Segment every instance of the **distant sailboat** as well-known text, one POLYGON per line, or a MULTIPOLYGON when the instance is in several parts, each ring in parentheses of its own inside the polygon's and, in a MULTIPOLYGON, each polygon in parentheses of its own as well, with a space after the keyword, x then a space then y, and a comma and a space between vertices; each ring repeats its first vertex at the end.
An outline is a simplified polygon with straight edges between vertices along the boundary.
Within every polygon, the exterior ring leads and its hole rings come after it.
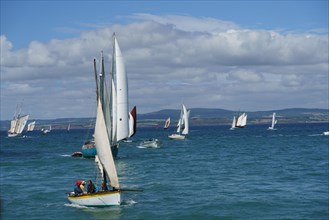
POLYGON ((21 106, 19 110, 19 112, 17 108, 13 118, 11 121, 10 129, 8 131, 8 137, 13 137, 20 136, 22 133, 26 125, 27 121, 29 117, 29 115, 20 115, 21 110, 21 106))
POLYGON ((189 131, 189 120, 190 110, 187 110, 184 104, 182 106, 180 118, 178 122, 177 129, 177 133, 173 134, 168 137, 171 139, 185 139, 186 135, 188 135, 189 131))
POLYGON ((277 125, 276 115, 275 111, 272 116, 272 122, 270 127, 268 127, 268 130, 275 130, 274 126, 275 126, 276 123, 277 125))
POLYGON ((246 126, 247 122, 247 115, 248 114, 244 113, 240 115, 239 115, 236 121, 235 128, 244 128, 246 126))
POLYGON ((233 118, 232 125, 230 129, 233 130, 235 129, 236 125, 236 117, 234 116, 233 118))
POLYGON ((171 121, 170 116, 165 122, 164 129, 167 129, 170 125, 170 119, 171 121))
POLYGON ((27 127, 27 131, 30 132, 34 130, 36 122, 34 121, 32 122, 30 122, 27 127))
POLYGON ((71 127, 69 123, 67 130, 68 131, 70 131, 70 127, 71 127))
POLYGON ((49 134, 47 133, 51 132, 51 128, 52 130, 51 125, 49 125, 49 129, 42 129, 43 134, 49 134))

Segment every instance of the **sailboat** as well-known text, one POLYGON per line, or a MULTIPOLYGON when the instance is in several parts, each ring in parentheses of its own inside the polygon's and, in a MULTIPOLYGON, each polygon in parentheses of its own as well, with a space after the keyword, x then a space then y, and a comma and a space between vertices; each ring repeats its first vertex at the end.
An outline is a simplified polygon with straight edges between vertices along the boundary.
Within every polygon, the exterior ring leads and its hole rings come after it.
MULTIPOLYGON (((99 76, 97 75, 96 60, 94 60, 94 67, 96 83, 96 90, 100 99, 102 106, 108 134, 109 134, 112 152, 114 158, 118 155, 119 142, 124 140, 129 137, 129 122, 128 99, 128 84, 127 75, 125 69, 124 62, 120 48, 117 40, 115 34, 113 34, 113 47, 110 77, 109 82, 110 87, 107 87, 105 75, 104 58, 102 52, 101 57, 101 70, 99 76)), ((83 145, 82 149, 82 153, 84 157, 86 156, 90 157, 95 156, 97 152, 93 141, 89 141, 87 146, 83 145), (85 147, 88 146, 89 148, 85 147)))
POLYGON ((187 110, 187 109, 183 103, 181 110, 180 118, 178 122, 177 129, 177 133, 170 135, 169 136, 170 139, 185 139, 186 135, 188 135, 189 131, 189 120, 190 110, 187 110))
POLYGON ((275 130, 274 126, 275 126, 276 123, 277 125, 276 115, 275 111, 272 116, 272 122, 270 127, 268 127, 268 130, 275 130))
POLYGON ((30 122, 27 127, 27 130, 28 132, 32 132, 34 130, 36 122, 34 121, 32 122, 30 122))
POLYGON ((244 128, 246 126, 247 122, 247 114, 245 113, 241 113, 243 114, 240 114, 237 118, 235 125, 234 129, 235 128, 244 128))
POLYGON ((51 130, 51 125, 49 125, 49 129, 44 129, 40 130, 44 133, 42 134, 48 134, 51 130))
POLYGON ((165 122, 164 129, 167 129, 170 125, 170 119, 171 121, 170 116, 165 122))
POLYGON ((29 117, 29 115, 20 115, 21 110, 21 106, 18 112, 18 108, 17 107, 13 118, 11 121, 10 128, 8 131, 8 137, 13 137, 20 136, 22 133, 26 125, 27 121, 29 117))
POLYGON ((68 131, 70 131, 70 127, 71 127, 69 123, 67 130, 68 131))
POLYGON ((103 106, 99 97, 97 99, 97 112, 94 137, 95 144, 97 151, 97 157, 95 157, 96 162, 99 161, 98 166, 103 174, 103 184, 106 184, 108 179, 113 190, 108 190, 100 191, 95 193, 87 194, 75 195, 73 191, 68 195, 68 199, 71 203, 83 206, 100 207, 104 206, 121 205, 121 191, 115 164, 111 149, 111 145, 110 138, 108 132, 103 110, 102 111, 103 106))
POLYGON ((234 130, 236 126, 236 117, 234 116, 233 118, 232 125, 230 129, 230 130, 234 130))

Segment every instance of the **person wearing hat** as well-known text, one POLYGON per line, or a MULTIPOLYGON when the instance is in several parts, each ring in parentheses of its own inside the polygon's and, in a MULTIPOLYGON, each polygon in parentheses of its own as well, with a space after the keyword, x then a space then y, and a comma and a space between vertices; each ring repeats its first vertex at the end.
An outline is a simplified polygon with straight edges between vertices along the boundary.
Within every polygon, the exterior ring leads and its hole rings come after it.
POLYGON ((83 194, 83 191, 80 186, 81 186, 82 182, 81 180, 77 180, 76 183, 76 185, 74 189, 74 194, 77 195, 83 194))

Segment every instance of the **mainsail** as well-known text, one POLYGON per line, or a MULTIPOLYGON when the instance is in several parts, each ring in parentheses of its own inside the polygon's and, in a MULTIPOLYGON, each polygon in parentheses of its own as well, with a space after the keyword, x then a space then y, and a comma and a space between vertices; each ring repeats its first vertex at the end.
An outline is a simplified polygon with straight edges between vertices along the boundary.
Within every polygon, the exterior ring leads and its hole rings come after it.
POLYGON ((23 131, 26 125, 27 121, 29 117, 29 115, 22 115, 24 116, 17 115, 19 116, 15 116, 13 120, 11 121, 11 125, 9 130, 8 131, 8 136, 15 136, 20 135, 23 131))
POLYGON ((116 104, 117 108, 117 141, 119 141, 125 139, 129 136, 129 121, 128 117, 129 113, 128 108, 128 90, 127 75, 125 69, 124 62, 120 48, 116 38, 114 34, 114 54, 115 66, 114 71, 115 69, 116 85, 116 94, 117 100, 116 104))
POLYGON ((35 127, 35 123, 37 122, 34 121, 32 122, 30 122, 27 127, 27 131, 33 131, 35 127))

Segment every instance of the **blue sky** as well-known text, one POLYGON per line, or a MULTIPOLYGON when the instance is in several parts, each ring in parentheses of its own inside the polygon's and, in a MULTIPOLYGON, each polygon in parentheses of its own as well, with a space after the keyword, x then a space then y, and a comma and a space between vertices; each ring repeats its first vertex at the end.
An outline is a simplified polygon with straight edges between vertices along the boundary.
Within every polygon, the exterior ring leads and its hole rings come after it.
POLYGON ((47 41, 54 38, 60 39, 78 36, 80 31, 93 29, 99 25, 115 23, 126 23, 133 20, 129 16, 138 13, 147 13, 161 15, 173 14, 194 16, 201 17, 211 17, 234 22, 247 28, 278 29, 302 31, 328 27, 328 1, 318 1, 313 1, 1 1, 1 33, 6 35, 14 44, 15 48, 27 47, 31 40, 47 41))
POLYGON ((85 117, 94 116, 92 110, 94 100, 92 68, 91 60, 103 49, 109 59, 111 53, 110 40, 111 33, 116 32, 125 59, 129 82, 130 106, 137 105, 140 113, 150 112, 166 108, 178 109, 183 101, 187 107, 202 107, 252 111, 261 110, 271 110, 294 107, 307 107, 328 108, 328 64, 328 1, 1 1, 1 119, 10 119, 18 102, 24 100, 25 112, 31 114, 33 118, 85 117))

